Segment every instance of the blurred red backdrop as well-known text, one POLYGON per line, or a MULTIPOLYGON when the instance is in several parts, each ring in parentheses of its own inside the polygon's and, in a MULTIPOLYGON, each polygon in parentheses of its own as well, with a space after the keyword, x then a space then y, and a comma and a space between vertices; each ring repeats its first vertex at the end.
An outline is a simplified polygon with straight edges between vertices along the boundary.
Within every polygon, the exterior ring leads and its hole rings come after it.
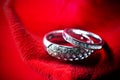
MULTIPOLYGON (((31 33, 39 37, 43 37, 44 34, 52 30, 59 29, 63 29, 67 27, 74 27, 83 29, 88 30, 94 32, 98 34, 107 42, 114 53, 115 59, 117 66, 118 66, 120 56, 119 51, 120 43, 119 45, 120 38, 119 34, 120 30, 119 23, 120 14, 119 16, 119 5, 116 3, 110 4, 112 3, 107 4, 104 0, 97 0, 99 1, 94 4, 94 0, 89 1, 89 0, 63 0, 34 0, 36 1, 30 0, 16 0, 14 6, 16 12, 20 18, 23 23, 25 28, 31 33)), ((42 78, 39 74, 35 72, 25 64, 22 60, 18 51, 14 40, 9 27, 3 11, 2 8, 5 1, 6 0, 0 0, 0 33, 1 37, 0 42, 0 80, 41 80, 42 78)))
POLYGON ((41 80, 42 78, 39 74, 35 72, 23 62, 18 51, 16 47, 16 44, 15 43, 9 27, 8 24, 8 23, 3 12, 2 6, 4 1, 5 0, 0 0, 0 38, 1 36, 0 41, 0 80, 41 80))

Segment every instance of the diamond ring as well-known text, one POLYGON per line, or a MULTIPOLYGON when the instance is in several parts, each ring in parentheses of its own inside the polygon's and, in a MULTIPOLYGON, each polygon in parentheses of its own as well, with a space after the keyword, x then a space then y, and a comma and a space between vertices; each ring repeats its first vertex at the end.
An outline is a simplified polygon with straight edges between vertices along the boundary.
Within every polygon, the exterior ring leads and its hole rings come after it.
MULTIPOLYGON (((48 52, 48 54, 56 58, 64 60, 73 61, 77 60, 81 60, 88 57, 89 56, 90 56, 93 51, 94 50, 88 49, 86 49, 84 48, 71 45, 67 45, 59 44, 61 43, 57 40, 63 41, 62 40, 67 44, 68 44, 68 42, 64 40, 62 35, 63 31, 64 30, 55 30, 57 31, 53 31, 46 34, 43 39, 43 43, 47 52, 48 52)), ((90 43, 93 43, 93 41, 89 39, 91 38, 87 37, 86 37, 90 43)))
POLYGON ((62 34, 63 34, 63 38, 68 42, 74 45, 74 46, 78 46, 86 49, 90 49, 94 50, 101 49, 103 44, 103 39, 102 41, 101 37, 96 34, 91 32, 78 29, 66 28, 68 29, 64 29, 64 30, 62 34))

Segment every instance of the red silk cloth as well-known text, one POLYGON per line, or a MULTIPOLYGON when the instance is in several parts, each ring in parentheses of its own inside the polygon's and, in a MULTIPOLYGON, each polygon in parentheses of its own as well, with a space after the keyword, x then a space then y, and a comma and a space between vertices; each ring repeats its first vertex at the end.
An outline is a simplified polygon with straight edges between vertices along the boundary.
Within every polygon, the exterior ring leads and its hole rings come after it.
MULTIPOLYGON (((39 73, 42 78, 40 79, 49 80, 90 80, 117 79, 115 80, 120 79, 119 75, 120 71, 119 66, 120 68, 120 34, 119 36, 120 30, 120 22, 119 24, 120 18, 120 7, 118 2, 113 0, 107 1, 109 0, 55 0, 18 0, 14 1, 10 0, 3 0, 2 4, 1 4, 4 10, 0 10, 3 12, 1 12, 5 17, 0 19, 3 23, 8 23, 7 27, 8 26, 9 26, 16 43, 16 47, 17 46, 22 58, 26 64, 27 64, 34 70, 39 73), (67 27, 77 28, 87 30, 95 33, 101 36, 105 42, 102 50, 95 51, 90 57, 82 61, 72 62, 60 61, 48 55, 46 51, 44 49, 42 41, 44 34, 50 31, 60 29, 69 28, 67 27), (4 19, 7 19, 3 21, 2 20, 4 19)), ((19 52, 18 53, 15 54, 19 54, 19 52)))

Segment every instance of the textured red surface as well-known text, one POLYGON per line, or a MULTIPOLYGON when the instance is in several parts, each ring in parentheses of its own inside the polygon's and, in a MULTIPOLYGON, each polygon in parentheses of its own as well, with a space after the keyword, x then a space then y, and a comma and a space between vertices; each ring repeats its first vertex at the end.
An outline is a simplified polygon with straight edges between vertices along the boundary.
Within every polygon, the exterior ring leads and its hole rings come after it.
POLYGON ((1 33, 2 35, 2 39, 0 40, 2 45, 1 50, 2 55, 1 58, 2 69, 1 76, 0 74, 2 80, 7 80, 9 79, 14 80, 18 79, 19 80, 27 80, 25 79, 34 80, 41 79, 48 80, 83 80, 88 80, 101 79, 99 80, 108 79, 120 79, 119 75, 120 71, 119 69, 120 65, 120 43, 119 45, 120 37, 119 35, 120 31, 120 25, 119 20, 120 22, 119 8, 120 10, 119 2, 116 0, 81 0, 34 0, 36 1, 30 0, 24 0, 8 1, 10 0, 4 1, 5 0, 1 1, 1 7, 6 1, 6 5, 4 9, 4 13, 1 8, 1 20, 0 18, 2 29, 1 33), (87 59, 82 61, 74 62, 65 62, 57 60, 49 56, 45 51, 43 47, 42 40, 43 37, 45 33, 52 30, 68 28, 69 27, 71 27, 78 28, 94 32, 99 35, 104 39, 105 43, 103 49, 99 51, 97 51, 87 59), (38 73, 36 73, 29 69, 27 65, 27 68, 22 61, 22 59, 23 59, 25 63, 38 73), (17 45, 19 52, 20 50, 21 61, 18 55, 19 54, 16 47, 17 45), (9 24, 10 29, 8 27, 7 20, 9 24), (13 34, 11 36, 10 30, 13 34), (16 45, 13 43, 16 42, 16 45), (13 39, 12 37, 14 37, 14 41, 13 39), (5 18, 6 15, 6 20, 5 18))

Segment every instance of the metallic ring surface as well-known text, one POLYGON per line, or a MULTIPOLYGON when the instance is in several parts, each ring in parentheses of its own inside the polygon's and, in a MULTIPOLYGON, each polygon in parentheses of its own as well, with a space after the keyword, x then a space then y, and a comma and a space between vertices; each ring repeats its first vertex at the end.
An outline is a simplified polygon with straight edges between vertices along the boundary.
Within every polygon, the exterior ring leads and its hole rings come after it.
POLYGON ((96 34, 91 32, 78 29, 67 28, 66 30, 65 28, 62 34, 64 39, 68 42, 76 46, 77 46, 87 49, 91 49, 96 50, 97 49, 101 49, 103 44, 103 39, 102 41, 101 37, 96 34))
MULTIPOLYGON (((52 39, 57 38, 63 38, 62 34, 63 32, 63 30, 55 30, 57 31, 53 31, 46 34, 43 39, 43 43, 47 52, 48 52, 48 54, 54 57, 59 59, 72 61, 77 60, 81 60, 88 57, 93 51, 93 50, 81 48, 82 47, 70 46, 62 45, 51 41, 52 39)), ((66 43, 68 43, 67 41, 66 43)))

